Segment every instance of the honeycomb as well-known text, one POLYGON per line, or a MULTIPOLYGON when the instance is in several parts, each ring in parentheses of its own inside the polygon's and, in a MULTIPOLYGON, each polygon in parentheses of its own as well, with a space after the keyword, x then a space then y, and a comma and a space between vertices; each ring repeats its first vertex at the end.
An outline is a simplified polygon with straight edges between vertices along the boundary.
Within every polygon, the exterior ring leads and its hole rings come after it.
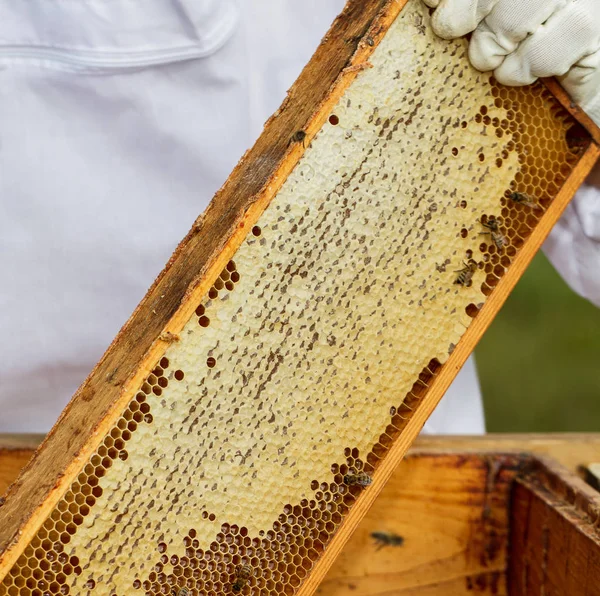
POLYGON ((429 14, 418 0, 409 1, 369 59, 373 67, 359 72, 284 184, 177 337, 170 334, 164 354, 88 461, 0 584, 0 596, 168 594, 178 596, 238 593, 263 596, 295 594, 369 483, 351 483, 349 477, 371 478, 448 358, 590 142, 541 83, 525 88, 505 88, 468 65, 466 40, 443 41, 429 32, 429 14))

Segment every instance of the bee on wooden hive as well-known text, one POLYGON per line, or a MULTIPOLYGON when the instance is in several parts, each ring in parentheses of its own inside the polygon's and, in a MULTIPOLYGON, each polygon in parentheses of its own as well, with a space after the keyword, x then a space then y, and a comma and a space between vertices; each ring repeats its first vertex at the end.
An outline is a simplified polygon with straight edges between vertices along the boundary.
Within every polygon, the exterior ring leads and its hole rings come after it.
POLYGON ((495 217, 491 217, 486 221, 484 222, 480 220, 481 225, 482 225, 490 231, 484 232, 479 233, 482 234, 488 234, 491 236, 494 243, 500 252, 508 243, 509 243, 507 239, 500 231, 498 221, 495 217))
POLYGON ((386 546, 401 546, 404 542, 404 538, 394 533, 382 532, 372 532, 371 536, 375 541, 377 551, 386 546))
POLYGON ((247 583, 251 577, 253 573, 252 567, 247 564, 238 567, 236 571, 236 579, 232 586, 232 590, 235 592, 240 592, 247 583))
POLYGON ((537 209, 541 210, 542 208, 534 198, 526 193, 516 192, 512 192, 510 195, 510 199, 514 202, 519 204, 524 205, 533 209, 537 209))
POLYGON ((458 275, 453 283, 465 286, 470 286, 473 276, 477 269, 477 264, 473 259, 468 263, 464 263, 464 268, 456 271, 458 275))
POLYGON ((296 143, 302 143, 302 146, 305 147, 305 140, 307 135, 305 131, 303 130, 297 130, 292 136, 289 144, 296 143))
POLYGON ((372 481, 371 477, 367 473, 363 472, 361 472, 354 474, 349 474, 345 475, 343 480, 346 485, 351 486, 355 485, 357 486, 366 487, 370 485, 372 481))

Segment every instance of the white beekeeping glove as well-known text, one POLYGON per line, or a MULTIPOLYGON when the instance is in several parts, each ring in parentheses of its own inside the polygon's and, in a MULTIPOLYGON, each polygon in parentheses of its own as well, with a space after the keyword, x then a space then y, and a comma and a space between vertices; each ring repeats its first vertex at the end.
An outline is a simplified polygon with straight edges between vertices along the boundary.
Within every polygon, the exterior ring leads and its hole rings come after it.
POLYGON ((427 5, 436 9, 432 18, 432 28, 442 38, 453 38, 473 32, 469 47, 469 57, 475 68, 484 71, 493 70, 497 81, 507 85, 524 85, 532 83, 539 77, 557 76, 570 96, 600 125, 600 0, 423 0, 427 5))

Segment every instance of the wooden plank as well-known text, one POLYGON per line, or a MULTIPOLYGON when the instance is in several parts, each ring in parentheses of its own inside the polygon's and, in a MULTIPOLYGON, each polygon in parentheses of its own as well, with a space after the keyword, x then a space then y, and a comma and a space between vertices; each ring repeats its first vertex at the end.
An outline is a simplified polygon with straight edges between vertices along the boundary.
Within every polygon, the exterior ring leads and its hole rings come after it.
POLYGON ((257 143, 182 244, 155 285, 9 493, 0 514, 0 575, 9 574, 0 586, 0 595, 18 584, 38 560, 23 553, 49 535, 59 535, 48 547, 81 554, 87 561, 73 577, 60 579, 77 591, 92 584, 96 592, 122 593, 138 582, 153 594, 167 588, 151 578, 165 548, 175 561, 185 557, 189 531, 223 570, 216 580, 208 572, 186 579, 182 565, 167 563, 167 580, 199 590, 229 590, 249 543, 263 545, 264 557, 253 557, 256 573, 251 587, 262 593, 310 594, 390 475, 597 157, 598 147, 588 137, 573 152, 564 135, 574 121, 541 85, 506 90, 468 66, 465 41, 439 41, 427 27, 428 12, 413 0, 397 19, 404 2, 350 2, 257 143), (346 486, 341 469, 362 467, 374 478, 368 490, 346 486), (502 217, 506 239, 482 240, 481 217, 502 217), (471 285, 456 285, 454 271, 470 253, 478 264, 471 285), (512 205, 507 194, 512 188, 534 194, 542 209, 512 205), (224 556, 228 539, 241 543, 230 561, 224 556), (186 492, 181 483, 192 476, 206 479, 186 492), (63 510, 86 501, 72 520, 63 510), (284 557, 283 569, 271 570, 271 558, 284 557), (290 541, 305 554, 298 558, 287 550, 290 541), (296 519, 297 527, 278 519, 296 519), (204 507, 205 519, 193 515, 204 507))
POLYGON ((535 460, 518 448, 527 448, 531 443, 543 453, 572 449, 566 460, 572 462, 586 461, 595 451, 598 435, 576 436, 562 442, 560 436, 510 435, 505 437, 421 437, 398 468, 339 556, 317 592, 331 596, 372 596, 391 594, 469 595, 475 593, 495 595, 568 594, 588 594, 572 583, 575 579, 582 585, 592 584, 600 551, 597 546, 600 495, 589 490, 578 477, 548 460, 535 460), (380 530, 404 537, 403 545, 378 550, 371 534, 380 530), (515 446, 512 462, 497 453, 485 453, 490 447, 515 446), (506 572, 523 583, 507 591, 506 572), (544 563, 544 543, 557 561, 552 565, 544 563), (575 548, 572 556, 578 561, 570 571, 565 554, 575 548), (506 549, 513 544, 510 566, 506 549), (567 570, 572 576, 569 584, 563 575, 567 570), (521 472, 528 473, 524 480, 518 480, 521 472), (550 528, 551 544, 544 528, 550 528), (548 578, 544 579, 543 567, 547 570, 548 578), (588 560, 588 568, 581 567, 588 560), (522 559, 526 550, 528 559, 522 559), (511 525, 509 541, 509 516, 511 525))
POLYGON ((472 453, 481 454, 486 452, 519 453, 527 453, 546 457, 565 467, 572 473, 583 475, 582 467, 591 462, 600 461, 600 433, 491 433, 480 436, 442 436, 420 435, 411 448, 411 453, 472 453))
POLYGON ((550 463, 547 470, 538 466, 525 478, 516 481, 512 501, 509 582, 509 593, 513 596, 527 596, 534 594, 581 596, 600 596, 600 534, 598 523, 600 516, 600 495, 577 478, 556 470, 550 463))
MULTIPOLYGON (((379 586, 379 591, 373 591, 363 592, 367 594, 376 594, 380 596, 472 596, 476 594, 483 596, 502 596, 506 594, 504 587, 505 581, 499 573, 494 572, 466 580, 462 577, 434 584, 429 583, 413 588, 399 588, 395 579, 391 574, 386 577, 388 581, 379 586)), ((350 594, 356 596, 363 593, 358 591, 349 584, 347 590, 342 591, 341 587, 335 593, 350 594)), ((323 594, 327 596, 331 593, 328 589, 317 588, 316 594, 323 594)))
POLYGON ((3 504, 3 494, 11 483, 15 480, 22 469, 28 462, 36 449, 43 439, 43 435, 7 434, 0 434, 0 504, 3 504))

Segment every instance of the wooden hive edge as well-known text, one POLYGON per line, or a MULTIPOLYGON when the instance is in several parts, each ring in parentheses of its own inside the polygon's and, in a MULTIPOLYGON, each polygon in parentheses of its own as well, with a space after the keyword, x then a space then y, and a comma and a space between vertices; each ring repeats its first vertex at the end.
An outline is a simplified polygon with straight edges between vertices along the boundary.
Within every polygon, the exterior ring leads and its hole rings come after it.
MULTIPOLYGON (((509 538, 515 535, 528 536, 522 522, 527 519, 527 504, 535 499, 564 519, 569 535, 579 532, 594 540, 593 517, 582 505, 597 504, 600 497, 554 459, 534 451, 541 443, 556 442, 557 455, 562 456, 557 444, 563 447, 585 437, 557 436, 519 436, 520 444, 510 446, 517 436, 493 436, 494 446, 486 445, 487 437, 446 437, 441 442, 435 437, 420 437, 398 468, 322 583, 317 593, 341 596, 353 594, 373 595, 384 594, 473 594, 507 595, 508 576, 519 578, 525 571, 525 565, 518 555, 511 560, 509 538), (406 541, 400 545, 388 545, 384 548, 374 543, 373 530, 399 535, 406 541), (516 503, 521 515, 514 516, 515 492, 522 494, 516 503), (520 528, 511 527, 510 521, 521 521, 520 528), (445 543, 445 550, 437 547, 445 543)), ((555 543, 555 550, 570 550, 572 545, 562 532, 550 537, 555 543)), ((545 545, 530 541, 533 550, 539 554, 545 545)), ((551 592, 572 595, 571 591, 551 592)))
POLYGON ((583 110, 583 109, 574 102, 556 79, 552 78, 544 78, 540 80, 552 94, 567 111, 583 126, 596 144, 600 144, 600 129, 593 121, 583 110))
POLYGON ((505 596, 505 576, 508 566, 509 507, 511 490, 515 479, 529 462, 530 455, 503 451, 501 443, 496 451, 478 452, 475 445, 468 449, 451 446, 452 440, 448 437, 446 449, 422 447, 411 449, 346 546, 319 588, 318 593, 332 596, 397 594, 464 595, 475 593, 505 596), (400 536, 404 541, 399 545, 381 545, 375 540, 374 532, 400 536))
POLYGON ((600 569, 600 496, 581 479, 550 459, 540 456, 532 460, 524 474, 516 479, 512 490, 508 579, 509 593, 517 596, 535 593, 550 593, 589 596, 600 594, 600 588, 597 580, 600 569))
POLYGON ((519 483, 537 494, 541 499, 550 504, 560 506, 567 518, 575 518, 585 523, 587 532, 591 536, 600 544, 600 494, 581 478, 550 457, 541 455, 537 455, 530 460, 522 475, 517 478, 519 483))

